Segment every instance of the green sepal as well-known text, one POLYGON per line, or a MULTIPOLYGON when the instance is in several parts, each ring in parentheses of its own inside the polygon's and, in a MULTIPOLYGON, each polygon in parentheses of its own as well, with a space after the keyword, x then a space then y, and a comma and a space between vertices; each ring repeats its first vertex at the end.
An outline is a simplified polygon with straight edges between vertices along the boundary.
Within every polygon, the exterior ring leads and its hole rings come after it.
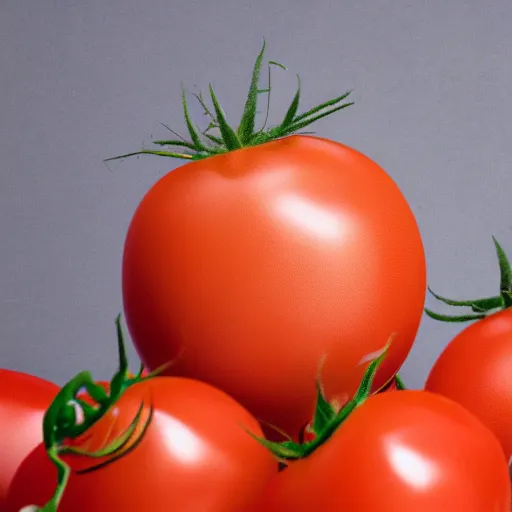
POLYGON ((336 112, 353 105, 355 102, 348 102, 337 106, 324 112, 322 112, 314 116, 310 117, 313 113, 332 105, 339 103, 345 99, 350 93, 349 91, 341 96, 325 103, 294 119, 293 122, 286 126, 281 125, 277 131, 279 137, 281 137, 292 134, 313 123, 336 112))
POLYGON ((454 316, 448 315, 439 314, 434 312, 427 308, 423 309, 427 315, 433 319, 441 321, 449 322, 454 323, 460 323, 469 321, 482 319, 486 317, 485 313, 477 314, 471 314, 454 316))
POLYGON ((226 146, 226 150, 230 151, 242 148, 242 143, 235 131, 231 128, 226 119, 224 112, 217 99, 212 86, 210 83, 209 89, 212 101, 217 117, 219 125, 219 129, 226 146))
POLYGON ((155 140, 154 139, 153 144, 161 146, 180 146, 188 148, 194 150, 195 148, 194 144, 191 143, 186 141, 176 140, 155 140))
POLYGON ((500 295, 496 296, 469 300, 452 300, 434 293, 429 286, 428 291, 438 300, 450 306, 471 308, 474 314, 446 315, 437 313, 427 308, 424 309, 425 313, 430 317, 436 320, 447 322, 462 322, 473 321, 483 319, 497 311, 503 310, 512 307, 512 268, 506 254, 494 236, 492 237, 498 260, 500 275, 500 295))
POLYGON ((500 295, 496 296, 477 299, 463 300, 454 300, 443 297, 436 293, 428 286, 428 291, 439 301, 451 306, 464 307, 469 307, 475 312, 483 312, 488 311, 499 308, 503 306, 503 299, 500 295))
MULTIPOLYGON (((106 460, 87 468, 76 470, 76 474, 78 475, 92 472, 102 468, 115 462, 136 448, 142 441, 152 421, 154 412, 154 407, 150 403, 148 417, 143 424, 140 432, 127 448, 126 446, 127 442, 133 440, 129 437, 126 442, 120 446, 119 450, 113 450, 106 460)), ((91 456, 91 454, 86 453, 85 456, 91 456)), ((139 426, 135 423, 135 427, 139 426)), ((131 434, 133 435, 134 428, 131 434)), ((140 422, 140 417, 138 421, 140 422)))
POLYGON ((401 377, 397 374, 395 376, 395 381, 397 390, 405 390, 407 389, 401 377))
POLYGON ((334 106, 344 100, 350 95, 352 91, 348 91, 343 94, 333 99, 327 101, 321 104, 294 118, 294 122, 298 122, 303 120, 308 117, 310 117, 314 114, 321 111, 328 107, 334 106))
POLYGON ((217 137, 207 133, 204 133, 205 137, 206 137, 210 140, 216 144, 221 145, 223 144, 223 142, 221 138, 217 137))
MULTIPOLYGON (((43 420, 43 442, 48 456, 53 463, 57 470, 57 486, 54 494, 45 506, 39 510, 46 512, 56 512, 68 482, 71 469, 60 456, 66 453, 74 453, 92 457, 110 456, 109 461, 124 455, 123 448, 134 432, 139 423, 142 410, 142 404, 136 417, 127 429, 105 448, 97 452, 83 452, 77 448, 64 443, 69 439, 75 439, 84 434, 105 415, 110 408, 114 406, 128 387, 144 380, 152 378, 151 374, 145 377, 140 376, 142 369, 137 377, 129 379, 129 371, 121 323, 121 314, 116 317, 116 324, 119 358, 119 369, 112 377, 108 394, 100 384, 96 384, 89 371, 83 371, 79 373, 63 386, 45 413, 43 420), (84 389, 97 405, 93 407, 77 396, 84 389), (77 422, 75 405, 81 406, 84 418, 80 423, 77 422)), ((152 407, 149 416, 143 426, 141 434, 135 442, 138 443, 146 431, 152 418, 152 407)))
POLYGON ((64 446, 61 453, 67 453, 86 456, 93 458, 100 458, 107 457, 123 449, 131 438, 137 427, 144 409, 144 402, 139 407, 139 408, 134 418, 127 428, 122 433, 106 446, 96 451, 91 451, 85 450, 72 446, 64 446))
POLYGON ((289 127, 296 117, 296 116, 300 101, 300 91, 301 93, 300 78, 298 74, 297 76, 298 84, 296 93, 290 105, 280 126, 289 127))
POLYGON ((201 133, 195 127, 190 117, 184 90, 182 90, 182 100, 185 123, 189 131, 190 141, 173 139, 155 141, 155 145, 171 147, 171 151, 151 150, 143 149, 139 151, 105 159, 105 162, 143 154, 148 154, 190 160, 199 160, 246 147, 260 145, 287 136, 296 134, 303 128, 326 116, 353 105, 353 102, 341 103, 352 92, 349 91, 338 97, 323 103, 297 116, 300 98, 300 78, 297 91, 280 125, 266 129, 269 112, 271 87, 270 72, 271 65, 286 70, 285 66, 273 60, 268 61, 269 75, 269 83, 267 88, 260 88, 258 84, 262 66, 265 47, 265 41, 257 57, 253 68, 249 90, 241 119, 236 131, 229 125, 223 110, 210 84, 210 94, 213 105, 213 113, 206 104, 201 94, 194 95, 211 121, 207 129, 201 133), (255 123, 257 111, 257 102, 261 94, 267 94, 267 110, 265 120, 261 128, 255 132, 255 123), (219 131, 221 135, 208 133, 212 128, 219 131), (174 147, 188 149, 182 152, 174 151, 174 147))
MULTIPOLYGON (((290 461, 305 458, 311 454, 328 440, 357 407, 361 406, 371 394, 371 390, 374 378, 379 366, 387 355, 390 343, 388 342, 381 354, 377 357, 368 365, 357 391, 351 400, 327 421, 322 416, 322 429, 317 431, 315 429, 316 436, 313 440, 302 443, 298 443, 294 441, 274 442, 258 436, 246 429, 247 432, 257 441, 265 447, 280 461, 290 461)), ((317 386, 318 395, 323 395, 322 386, 317 386)), ((328 403, 324 396, 323 396, 316 402, 328 403)))
POLYGON ((336 411, 329 401, 326 400, 322 387, 319 377, 316 383, 317 391, 317 395, 315 411, 312 427, 314 433, 322 432, 326 428, 336 415, 336 411))
POLYGON ((503 301, 503 309, 505 309, 511 307, 512 307, 512 292, 507 291, 503 291, 502 293, 503 301))
POLYGON ((508 257, 494 236, 492 236, 495 245, 496 253, 498 258, 500 273, 500 290, 503 300, 505 308, 512 306, 512 269, 508 257))
POLYGON ((182 104, 185 120, 192 142, 190 146, 198 151, 207 151, 208 149, 202 142, 199 133, 194 126, 191 119, 188 111, 188 107, 186 98, 186 94, 184 89, 182 86, 182 104))
POLYGON ((254 66, 249 90, 241 121, 240 122, 237 132, 241 145, 250 140, 253 134, 254 130, 256 115, 258 94, 262 92, 258 87, 259 80, 262 63, 265 47, 265 40, 261 50, 258 55, 254 66))

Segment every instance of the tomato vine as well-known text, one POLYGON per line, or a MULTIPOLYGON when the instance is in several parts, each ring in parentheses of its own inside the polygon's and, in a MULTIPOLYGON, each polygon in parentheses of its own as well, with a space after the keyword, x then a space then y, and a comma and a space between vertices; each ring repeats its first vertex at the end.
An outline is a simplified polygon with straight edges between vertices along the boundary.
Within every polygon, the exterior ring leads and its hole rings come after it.
POLYGON ((43 512, 56 512, 63 495, 71 473, 71 468, 61 457, 66 454, 77 454, 95 459, 108 457, 106 461, 85 470, 91 471, 112 462, 125 454, 128 446, 132 447, 141 440, 152 419, 152 404, 149 404, 149 416, 142 422, 142 413, 146 404, 142 402, 133 420, 124 431, 104 448, 94 451, 87 451, 70 445, 65 442, 77 438, 85 433, 107 413, 118 401, 126 389, 135 384, 149 379, 161 373, 169 365, 167 364, 142 377, 144 369, 143 365, 135 376, 130 375, 121 323, 121 315, 117 315, 116 322, 119 362, 119 368, 110 381, 108 392, 94 380, 90 371, 82 371, 64 385, 47 410, 43 420, 43 441, 47 454, 57 470, 57 484, 54 496, 41 508, 31 506, 31 510, 43 512), (78 396, 84 390, 93 401, 94 406, 78 396), (136 434, 137 428, 142 423, 142 427, 136 434), (81 418, 77 413, 77 408, 81 413, 81 418))

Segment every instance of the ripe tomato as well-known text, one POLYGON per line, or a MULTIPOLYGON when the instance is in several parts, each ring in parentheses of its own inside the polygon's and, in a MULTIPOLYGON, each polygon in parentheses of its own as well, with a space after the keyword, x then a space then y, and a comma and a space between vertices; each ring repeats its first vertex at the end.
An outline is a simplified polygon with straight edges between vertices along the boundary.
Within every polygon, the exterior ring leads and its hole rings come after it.
POLYGON ((295 435, 311 416, 314 404, 314 381, 322 356, 327 355, 322 376, 328 397, 354 392, 364 372, 360 359, 378 350, 393 331, 397 334, 389 355, 376 377, 376 390, 389 380, 402 365, 413 343, 423 310, 426 289, 425 256, 418 228, 409 206, 395 183, 378 165, 359 152, 334 142, 309 136, 295 136, 193 162, 168 173, 154 185, 137 208, 128 231, 124 251, 122 278, 125 316, 135 347, 149 370, 173 359, 169 373, 201 379, 227 391, 259 418, 295 435))
POLYGON ((468 326, 449 343, 435 363, 427 379, 425 388, 448 397, 458 402, 481 419, 499 438, 508 458, 512 458, 512 309, 505 309, 468 326))
POLYGON ((210 85, 211 109, 196 95, 210 122, 208 130, 199 134, 189 116, 185 92, 182 97, 184 116, 191 140, 154 141, 160 150, 144 150, 107 159, 113 160, 143 153, 194 160, 162 177, 143 198, 129 226, 124 249, 122 280, 126 321, 141 359, 150 370, 173 359, 172 373, 206 381, 228 392, 260 419, 296 437, 311 416, 315 402, 314 381, 322 357, 327 356, 322 376, 329 399, 353 393, 363 375, 361 361, 380 348, 392 333, 397 333, 393 348, 374 381, 377 390, 395 374, 410 351, 421 318, 426 290, 425 255, 417 223, 401 191, 386 172, 370 159, 349 147, 321 138, 296 134, 321 118, 352 105, 344 102, 349 92, 299 114, 300 85, 280 125, 255 128, 258 97, 271 89, 258 86, 265 44, 254 64, 251 82, 242 118, 237 129, 231 127, 210 85), (207 133, 213 126, 220 135, 207 133))
MULTIPOLYGON (((61 456, 73 469, 58 512, 124 511, 129 512, 141 511, 166 512, 173 509, 182 512, 238 512, 248 506, 261 492, 277 469, 275 458, 245 431, 243 426, 256 435, 262 435, 258 423, 246 410, 223 392, 201 382, 179 378, 157 377, 135 384, 125 390, 118 402, 96 423, 81 436, 71 442, 72 446, 92 451, 100 449, 115 439, 130 425, 142 402, 145 402, 142 418, 148 420, 150 401, 154 407, 149 425, 141 437, 142 427, 138 424, 134 437, 130 437, 124 453, 113 461, 110 457, 94 459, 80 455, 70 454, 61 456)), ((55 491, 56 471, 47 456, 44 446, 40 445, 21 465, 14 479, 9 492, 7 512, 14 512, 30 504, 44 505, 55 491)))
POLYGON ((435 511, 494 512, 509 512, 511 496, 508 466, 497 438, 479 420, 457 403, 435 394, 416 390, 407 391, 374 395, 356 409, 329 439, 308 457, 294 461, 275 477, 252 512, 287 512, 320 510, 324 512, 430 512, 435 511))
POLYGON ((512 268, 507 256, 497 240, 493 237, 500 273, 500 295, 472 300, 453 300, 442 297, 431 291, 435 298, 451 306, 471 308, 474 313, 457 316, 442 315, 426 309, 427 314, 434 319, 447 322, 475 321, 457 335, 445 348, 431 370, 426 382, 425 388, 446 396, 460 403, 483 421, 498 436, 508 459, 512 458, 512 275, 512 268))
POLYGON ((42 420, 45 411, 55 397, 59 389, 57 385, 37 377, 24 373, 0 368, 0 510, 3 510, 8 488, 17 468, 22 461, 42 440, 42 420))

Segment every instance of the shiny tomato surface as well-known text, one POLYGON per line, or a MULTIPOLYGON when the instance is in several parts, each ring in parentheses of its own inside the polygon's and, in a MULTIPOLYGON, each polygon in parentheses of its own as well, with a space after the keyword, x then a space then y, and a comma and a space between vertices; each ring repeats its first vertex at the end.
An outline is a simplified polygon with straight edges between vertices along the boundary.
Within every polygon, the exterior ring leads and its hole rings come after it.
POLYGON ((57 385, 32 375, 7 369, 0 369, 0 511, 4 505, 9 486, 18 466, 29 453, 41 442, 43 437, 42 424, 44 413, 60 389, 57 385))
POLYGON ((124 249, 122 280, 126 321, 138 353, 149 370, 173 359, 174 363, 167 372, 204 380, 228 392, 259 418, 295 436, 312 415, 315 397, 314 381, 322 356, 326 356, 323 377, 328 398, 354 393, 365 370, 360 360, 383 348, 391 333, 397 336, 375 380, 376 390, 390 379, 408 356, 422 315, 426 286, 425 256, 418 227, 410 207, 394 181, 376 163, 355 150, 332 141, 309 136, 290 137, 189 163, 163 176, 144 197, 131 220, 124 249))
MULTIPOLYGON (((201 382, 179 378, 157 377, 134 385, 126 390, 117 404, 82 436, 72 442, 73 446, 91 451, 103 448, 118 437, 131 424, 142 402, 144 406, 140 424, 126 446, 127 450, 117 459, 106 457, 94 459, 78 455, 62 456, 73 470, 58 512, 138 512, 142 511, 161 512, 177 511, 184 512, 240 512, 257 498, 278 468, 273 456, 247 433, 244 428, 259 436, 263 435, 257 421, 241 406, 225 393, 201 382), (142 437, 144 423, 149 417, 151 403, 153 407, 152 419, 142 437)), ((52 496, 56 481, 56 472, 41 444, 23 462, 12 483, 9 494, 7 512, 17 512, 21 507, 33 504, 42 505, 52 496)))
POLYGON ((511 493, 508 465, 498 440, 488 428, 460 405, 442 396, 419 390, 406 390, 398 392, 374 395, 354 411, 329 440, 309 457, 293 462, 276 476, 256 507, 250 512, 297 512, 301 511, 344 512, 430 512, 436 511, 492 512, 510 512, 511 493))
POLYGON ((512 457, 512 309, 507 309, 493 314, 466 327, 447 345, 434 365, 426 381, 426 389, 439 393, 458 402, 477 416, 495 433, 500 440, 508 458, 512 457))

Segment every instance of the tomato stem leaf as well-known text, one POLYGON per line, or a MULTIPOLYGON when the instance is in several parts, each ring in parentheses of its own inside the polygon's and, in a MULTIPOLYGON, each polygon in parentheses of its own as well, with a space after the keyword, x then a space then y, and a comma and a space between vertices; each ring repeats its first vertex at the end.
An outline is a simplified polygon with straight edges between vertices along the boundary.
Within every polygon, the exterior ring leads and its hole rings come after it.
MULTIPOLYGON (((281 123, 277 126, 266 129, 270 107, 271 83, 271 67, 276 66, 286 71, 286 66, 273 60, 268 61, 268 88, 259 88, 259 82, 266 44, 263 40, 263 44, 254 64, 249 88, 242 116, 236 131, 229 125, 223 110, 215 94, 211 85, 209 86, 213 109, 208 108, 201 93, 194 95, 202 107, 204 112, 212 121, 204 132, 200 133, 194 125, 189 112, 185 92, 182 86, 182 103, 185 122, 189 132, 190 140, 158 140, 153 143, 161 147, 169 147, 171 151, 151 150, 143 149, 139 151, 108 158, 104 160, 106 162, 137 155, 146 154, 190 160, 198 160, 240 149, 244 147, 260 145, 280 138, 298 133, 303 128, 317 121, 338 111, 353 105, 353 101, 340 104, 352 93, 349 91, 340 96, 322 103, 301 114, 297 115, 300 100, 301 90, 299 76, 297 90, 287 111, 281 123), (264 124, 259 130, 255 132, 258 99, 261 94, 267 94, 267 106, 264 124), (207 133, 214 128, 219 130, 220 136, 207 133), (184 147, 189 151, 181 152, 171 149, 184 147), (201 140, 201 136, 206 139, 206 143, 201 140)), ((173 130, 163 125, 175 134, 173 130)))
MULTIPOLYGON (((372 360, 365 372, 357 391, 352 399, 336 414, 332 415, 328 421, 323 421, 327 418, 322 417, 321 424, 322 428, 315 432, 316 436, 313 440, 302 443, 298 443, 294 441, 274 442, 260 437, 245 429, 248 434, 265 447, 280 461, 288 461, 295 460, 307 457, 327 441, 356 408, 362 405, 370 395, 374 378, 378 368, 387 355, 391 341, 391 337, 378 357, 372 360)), ((323 396, 317 401, 328 403, 323 394, 321 386, 317 386, 318 394, 323 396)))
POLYGON ((482 319, 486 317, 486 315, 482 313, 480 314, 471 314, 454 316, 448 315, 439 314, 425 307, 425 313, 431 318, 436 320, 454 323, 464 322, 474 320, 482 319))
POLYGON ((401 377, 397 374, 395 376, 395 381, 397 390, 405 390, 407 389, 401 377))
POLYGON ((325 397, 321 384, 320 379, 317 379, 316 383, 317 389, 317 397, 315 411, 312 428, 314 433, 323 431, 326 427, 332 420, 336 414, 336 412, 334 408, 325 397))
POLYGON ((209 87, 211 97, 217 117, 219 123, 219 127, 224 141, 226 145, 227 150, 233 150, 238 149, 242 147, 242 143, 235 131, 231 128, 227 121, 223 110, 217 99, 212 86, 211 83, 209 87))
POLYGON ((501 295, 496 296, 477 299, 463 300, 454 300, 443 297, 436 293, 428 286, 428 291, 438 300, 448 305, 462 307, 469 307, 475 312, 480 312, 489 311, 493 309, 499 308, 503 306, 503 300, 501 295))
POLYGON ((243 144, 250 140, 251 136, 253 135, 256 116, 258 93, 262 92, 258 88, 260 74, 265 48, 265 41, 263 41, 263 45, 261 50, 257 57, 253 70, 250 86, 246 102, 241 120, 238 129, 238 137, 242 145, 243 144))
MULTIPOLYGON (((47 512, 55 512, 61 500, 70 475, 70 468, 60 455, 67 453, 74 453, 94 457, 120 456, 124 453, 123 449, 131 438, 139 425, 143 408, 142 403, 131 425, 104 449, 94 452, 83 451, 68 445, 63 442, 68 439, 74 439, 84 434, 105 415, 108 410, 117 403, 121 396, 128 387, 153 377, 155 373, 142 377, 142 369, 135 378, 130 378, 128 363, 121 324, 121 314, 116 317, 116 324, 119 359, 119 368, 110 381, 109 393, 105 391, 103 387, 96 383, 89 371, 83 371, 79 373, 63 386, 45 413, 43 420, 43 443, 49 458, 57 469, 57 484, 54 495, 40 510, 47 512), (92 400, 96 402, 97 406, 91 406, 77 396, 84 388, 92 400), (76 406, 82 407, 83 420, 77 423, 76 406)), ((150 414, 142 429, 141 437, 148 427, 152 414, 150 414)))
POLYGON ((496 296, 469 300, 452 300, 435 293, 428 286, 428 291, 439 301, 450 306, 471 308, 474 314, 450 315, 439 314, 427 308, 424 309, 425 313, 430 317, 436 320, 447 322, 463 322, 483 319, 497 311, 503 310, 512 307, 512 267, 506 254, 494 236, 492 237, 498 259, 500 274, 500 295, 496 296))

